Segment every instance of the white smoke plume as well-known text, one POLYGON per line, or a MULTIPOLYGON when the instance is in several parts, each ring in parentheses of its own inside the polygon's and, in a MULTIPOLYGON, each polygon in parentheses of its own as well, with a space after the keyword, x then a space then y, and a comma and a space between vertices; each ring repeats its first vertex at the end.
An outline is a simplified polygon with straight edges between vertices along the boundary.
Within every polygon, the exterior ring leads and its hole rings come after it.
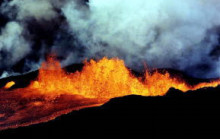
POLYGON ((15 0, 10 3, 10 6, 14 6, 18 7, 18 19, 23 19, 29 17, 33 17, 37 19, 50 19, 55 17, 56 16, 56 12, 53 11, 53 8, 50 2, 51 1, 43 0, 15 0))
MULTIPOLYGON (((20 53, 18 60, 30 53, 37 53, 34 51, 40 51, 40 53, 48 53, 52 51, 63 57, 62 65, 66 65, 81 61, 86 58, 100 58, 104 56, 122 58, 130 68, 137 70, 142 70, 143 63, 147 63, 150 68, 170 68, 183 71, 193 76, 207 78, 220 77, 220 54, 215 52, 215 50, 220 50, 219 38, 220 32, 220 5, 219 0, 125 0, 89 0, 86 4, 84 0, 10 0, 12 1, 5 0, 1 6, 0 13, 6 15, 11 21, 2 30, 0 38, 4 41, 10 40, 11 36, 16 36, 11 45, 0 45, 0 48, 14 48, 8 53, 16 56, 16 53, 20 53), (47 28, 53 25, 53 21, 60 22, 56 32, 48 33, 50 35, 54 35, 52 43, 45 44, 45 39, 37 43, 41 49, 32 48, 32 44, 36 43, 32 36, 36 36, 33 32, 32 25, 38 25, 31 22, 39 22, 40 26, 44 26, 44 32, 47 32, 47 28), (9 37, 5 37, 7 30, 20 27, 20 31, 14 33, 9 37), (15 24, 14 27, 7 27, 11 22, 15 24), (36 19, 30 22, 28 19, 36 19), (21 42, 23 46, 18 45, 21 42), (23 37, 22 32, 26 35, 23 37)), ((26 65, 36 67, 30 59, 26 65)), ((16 63, 16 59, 15 61, 9 63, 16 63)), ((38 37, 41 38, 38 33, 38 37)))
POLYGON ((172 0, 119 0, 90 0, 89 5, 89 10, 78 10, 74 2, 67 3, 65 7, 62 10, 68 21, 73 33, 76 34, 83 44, 89 49, 88 54, 89 56, 93 57, 97 55, 106 56, 116 56, 125 59, 126 63, 131 67, 138 67, 139 65, 143 65, 142 61, 146 62, 150 67, 157 68, 172 68, 182 70, 184 71, 200 64, 210 64, 214 67, 212 71, 203 76, 220 76, 219 74, 220 67, 216 67, 219 60, 213 60, 209 54, 218 43, 218 33, 211 31, 220 25, 220 4, 218 0, 186 0, 182 1, 172 0))
POLYGON ((4 61, 4 63, 0 63, 9 66, 10 66, 14 64, 27 55, 30 50, 29 44, 22 36, 23 28, 19 23, 15 22, 8 22, 4 29, 1 30, 0 39, 0 51, 3 51, 7 53, 7 55, 3 57, 0 54, 0 61, 4 61))

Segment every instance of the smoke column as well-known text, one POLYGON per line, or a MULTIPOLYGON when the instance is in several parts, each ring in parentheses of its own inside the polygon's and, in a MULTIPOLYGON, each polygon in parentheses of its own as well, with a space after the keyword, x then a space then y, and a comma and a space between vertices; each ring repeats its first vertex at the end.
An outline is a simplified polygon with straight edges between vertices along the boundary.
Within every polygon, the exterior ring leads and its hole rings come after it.
POLYGON ((5 23, 0 24, 1 29, 0 36, 0 67, 2 71, 6 72, 14 68, 18 63, 23 65, 20 72, 25 72, 36 69, 47 53, 56 52, 61 61, 63 66, 75 63, 78 63, 87 58, 100 58, 104 56, 111 57, 118 57, 126 61, 127 66, 135 70, 143 71, 143 63, 147 63, 148 67, 153 68, 170 68, 183 71, 194 77, 211 78, 220 77, 220 47, 219 43, 220 25, 220 2, 217 0, 165 0, 92 0, 88 1, 78 0, 37 0, 14 0, 1 2, 0 19, 4 19, 5 23))

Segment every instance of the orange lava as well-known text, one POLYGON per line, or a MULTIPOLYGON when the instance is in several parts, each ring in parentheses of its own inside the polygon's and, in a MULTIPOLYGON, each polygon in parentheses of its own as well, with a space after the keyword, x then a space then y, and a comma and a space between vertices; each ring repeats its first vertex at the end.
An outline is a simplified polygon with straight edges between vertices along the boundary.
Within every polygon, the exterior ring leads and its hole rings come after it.
POLYGON ((176 78, 171 78, 169 73, 164 74, 157 72, 150 74, 147 70, 144 79, 135 77, 126 67, 123 61, 116 58, 112 59, 103 58, 97 62, 93 60, 88 61, 90 62, 85 62, 85 66, 81 72, 70 73, 66 73, 61 67, 58 61, 55 61, 51 56, 46 63, 44 62, 39 72, 38 80, 33 82, 29 87, 29 89, 37 89, 41 93, 47 95, 59 95, 64 93, 77 95, 81 95, 87 98, 111 98, 124 96, 134 94, 134 95, 151 96, 160 96, 165 95, 167 91, 171 88, 175 88, 180 90, 184 92, 191 90, 195 90, 206 87, 216 87, 220 84, 220 80, 214 81, 207 83, 201 83, 197 85, 193 86, 188 85, 188 84, 180 79, 176 78))
POLYGON ((9 89, 10 88, 14 85, 15 85, 15 82, 13 81, 11 81, 7 83, 4 87, 5 89, 9 89))
POLYGON ((128 95, 157 96, 164 96, 170 88, 175 88, 185 92, 191 90, 195 90, 207 87, 216 87, 220 84, 220 80, 210 81, 212 82, 202 83, 192 86, 177 77, 171 77, 168 72, 164 74, 158 72, 150 73, 146 70, 145 77, 135 77, 125 65, 123 61, 117 58, 111 59, 104 58, 98 61, 90 60, 89 62, 85 62, 85 65, 81 72, 69 73, 65 72, 61 67, 59 62, 52 57, 49 57, 47 61, 43 63, 39 71, 38 79, 36 81, 32 81, 29 87, 10 90, 9 88, 13 86, 16 83, 12 81, 5 85, 4 89, 0 89, 0 130, 2 129, 13 128, 21 126, 26 126, 31 124, 49 121, 61 115, 69 112, 73 110, 77 110, 83 108, 97 106, 106 103, 109 99, 128 95))

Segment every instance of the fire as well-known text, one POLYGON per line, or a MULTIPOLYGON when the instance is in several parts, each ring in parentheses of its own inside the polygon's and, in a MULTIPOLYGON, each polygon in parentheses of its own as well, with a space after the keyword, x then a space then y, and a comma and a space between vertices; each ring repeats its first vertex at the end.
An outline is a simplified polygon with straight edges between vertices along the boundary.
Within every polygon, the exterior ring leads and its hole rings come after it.
POLYGON ((175 88, 185 92, 190 90, 194 90, 206 87, 215 87, 219 85, 220 81, 215 81, 208 83, 201 83, 197 85, 193 86, 188 85, 188 84, 180 79, 176 78, 172 78, 168 72, 164 74, 157 72, 150 74, 147 70, 144 78, 138 78, 131 74, 130 70, 126 68, 126 67, 123 61, 116 58, 112 59, 103 58, 97 62, 93 60, 85 62, 85 66, 81 72, 70 73, 66 73, 61 67, 58 61, 55 61, 51 56, 46 63, 44 62, 39 72, 38 80, 33 82, 29 87, 31 89, 37 89, 40 93, 48 95, 59 95, 64 93, 76 95, 81 95, 87 98, 111 98, 129 95, 133 94, 137 95, 150 96, 160 96, 165 95, 167 91, 171 88, 175 88))
POLYGON ((15 85, 15 82, 13 81, 11 81, 7 83, 4 87, 6 89, 8 89, 15 85))
POLYGON ((122 60, 115 58, 112 59, 104 58, 98 61, 90 60, 89 62, 85 62, 85 65, 83 69, 74 73, 68 73, 63 70, 59 62, 52 57, 49 57, 47 61, 43 63, 39 71, 38 79, 34 81, 26 88, 10 89, 15 83, 14 81, 9 82, 5 85, 4 89, 0 89, 0 118, 6 120, 0 121, 0 130, 3 129, 12 128, 20 126, 26 126, 32 124, 43 122, 54 119, 56 117, 69 112, 87 107, 99 106, 107 102, 112 98, 129 95, 156 96, 164 96, 170 88, 175 88, 185 92, 191 90, 195 90, 206 87, 215 87, 220 85, 220 80, 217 80, 205 83, 201 83, 193 86, 188 84, 183 80, 177 77, 172 77, 168 72, 163 74, 159 72, 150 73, 147 70, 144 77, 137 77, 127 68, 122 60))

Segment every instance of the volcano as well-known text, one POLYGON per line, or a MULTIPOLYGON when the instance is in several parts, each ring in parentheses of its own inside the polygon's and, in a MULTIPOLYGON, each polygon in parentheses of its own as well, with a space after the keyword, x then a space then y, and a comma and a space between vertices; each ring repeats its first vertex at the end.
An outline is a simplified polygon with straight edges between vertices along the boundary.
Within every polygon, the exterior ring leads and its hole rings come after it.
POLYGON ((124 130, 139 129, 136 124, 140 120, 146 122, 146 130, 150 128, 168 129, 168 127, 177 127, 181 129, 186 127, 186 122, 190 127, 194 126, 202 128, 201 124, 210 124, 206 120, 210 121, 218 117, 217 113, 219 104, 218 100, 219 96, 219 79, 206 80, 194 79, 187 76, 176 71, 168 70, 164 70, 146 71, 145 74, 138 74, 126 68, 122 60, 116 59, 110 59, 104 58, 96 62, 92 60, 83 64, 79 64, 62 69, 59 63, 54 56, 50 56, 46 62, 42 63, 40 70, 23 75, 1 79, 0 102, 0 129, 5 131, 1 132, 6 135, 11 133, 20 134, 27 131, 26 129, 44 133, 45 128, 49 128, 49 130, 56 130, 63 131, 70 130, 76 121, 78 130, 84 126, 88 126, 89 130, 93 126, 100 130, 106 130, 102 132, 108 132, 115 129, 108 129, 107 126, 114 127, 118 130, 124 130), (179 125, 169 123, 170 120, 179 123, 179 125), (119 124, 115 123, 115 119, 119 124), (6 130, 10 128, 16 129, 6 130), (83 118, 86 121, 82 122, 83 118), (106 126, 101 124, 106 123, 106 126), (91 123, 96 121, 98 123, 91 123), (30 126, 34 124, 38 125, 30 126), (129 127, 127 124, 131 124, 129 127), (117 125, 120 124, 119 128, 117 125))
POLYGON ((18 138, 58 138, 77 138, 76 135, 100 135, 104 138, 113 133, 129 135, 129 133, 140 134, 155 136, 169 134, 178 134, 175 139, 186 133, 218 133, 219 119, 220 59, 220 0, 186 0, 182 1, 172 0, 58 0, 0 0, 0 139, 9 137, 18 138))
POLYGON ((21 137, 25 138, 40 137, 44 136, 45 137, 69 137, 79 135, 89 135, 93 136, 111 134, 121 134, 125 135, 132 134, 138 135, 142 134, 149 137, 151 135, 157 136, 174 135, 199 135, 204 134, 212 135, 219 132, 219 107, 220 103, 219 100, 220 94, 219 96, 220 87, 215 88, 209 88, 192 91, 185 93, 175 89, 170 89, 166 95, 161 97, 146 97, 133 95, 112 99, 104 105, 96 107, 82 109, 78 111, 74 111, 65 115, 63 115, 51 121, 34 125, 12 129, 4 130, 0 132, 1 137, 21 137))

